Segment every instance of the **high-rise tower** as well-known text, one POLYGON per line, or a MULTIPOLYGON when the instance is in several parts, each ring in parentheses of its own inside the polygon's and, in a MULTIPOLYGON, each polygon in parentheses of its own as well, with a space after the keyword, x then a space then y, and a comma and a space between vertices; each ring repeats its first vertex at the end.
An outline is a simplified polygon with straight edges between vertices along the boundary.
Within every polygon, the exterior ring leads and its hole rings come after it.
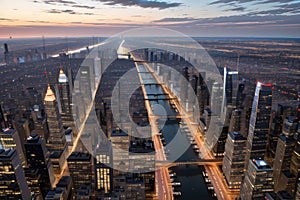
POLYGON ((26 181, 24 171, 22 167, 21 162, 18 157, 16 150, 12 149, 6 149, 8 150, 0 149, 0 199, 11 200, 21 199, 25 200, 30 199, 30 193, 27 182, 26 181))
POLYGON ((67 159, 69 171, 72 178, 75 191, 77 193, 80 187, 84 186, 89 187, 87 186, 91 186, 92 180, 92 157, 90 154, 86 153, 77 152, 73 152, 67 159))
POLYGON ((274 191, 273 170, 264 160, 261 160, 251 159, 247 168, 245 177, 241 186, 241 190, 240 194, 241 200, 262 199, 264 199, 266 193, 272 192, 274 191))
POLYGON ((224 81, 223 90, 222 109, 222 113, 226 113, 225 124, 227 126, 229 125, 229 121, 232 110, 236 107, 237 98, 238 88, 238 72, 236 71, 231 71, 226 68, 228 67, 224 67, 224 81))
POLYGON ((47 116, 47 120, 49 132, 49 138, 47 142, 47 147, 49 151, 62 150, 64 150, 66 146, 66 140, 62 130, 62 126, 60 116, 58 109, 56 98, 52 90, 48 84, 48 88, 44 99, 44 105, 47 116))
POLYGON ((240 133, 236 132, 230 132, 228 135, 225 147, 225 150, 222 169, 225 175, 229 188, 230 189, 239 189, 241 185, 242 179, 244 175, 244 171, 246 146, 246 138, 241 135, 240 133))
POLYGON ((247 149, 246 162, 250 159, 264 159, 265 154, 268 135, 270 123, 271 114, 272 100, 272 84, 264 84, 260 82, 257 82, 255 94, 252 106, 252 109, 250 119, 249 132, 247 140, 247 149))
POLYGON ((283 135, 281 136, 280 136, 278 141, 277 146, 274 163, 273 168, 274 166, 274 177, 275 191, 287 190, 288 183, 283 184, 284 180, 288 179, 294 179, 287 182, 294 182, 294 183, 292 187, 295 185, 296 181, 296 177, 295 175, 291 176, 293 174, 289 173, 287 174, 291 174, 289 177, 285 177, 286 172, 290 172, 290 167, 293 151, 295 147, 296 142, 293 137, 283 135))
POLYGON ((26 165, 25 152, 24 146, 24 142, 20 135, 16 130, 10 129, 6 129, 0 132, 0 149, 16 149, 17 154, 20 160, 21 160, 21 164, 24 166, 26 165))
POLYGON ((37 135, 36 134, 32 134, 27 140, 25 144, 25 148, 26 152, 27 162, 29 166, 30 167, 34 169, 39 169, 39 171, 41 175, 41 184, 43 187, 41 188, 43 197, 45 197, 48 191, 51 187, 53 184, 55 180, 54 175, 53 166, 50 160, 50 155, 46 148, 44 141, 37 135))
POLYGON ((47 120, 49 132, 49 138, 46 145, 51 154, 50 158, 53 163, 55 172, 55 174, 60 174, 61 170, 61 168, 64 164, 65 161, 68 154, 68 152, 65 135, 62 129, 61 119, 60 116, 57 103, 56 98, 53 92, 50 87, 50 85, 48 85, 47 93, 46 94, 44 100, 44 105, 47 116, 47 120))

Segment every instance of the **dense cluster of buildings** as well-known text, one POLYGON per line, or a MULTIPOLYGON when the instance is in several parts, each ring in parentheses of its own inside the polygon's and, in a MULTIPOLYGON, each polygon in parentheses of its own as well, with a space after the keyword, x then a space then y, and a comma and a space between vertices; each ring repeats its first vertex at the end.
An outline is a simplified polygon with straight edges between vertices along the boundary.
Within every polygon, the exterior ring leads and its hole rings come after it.
MULTIPOLYGON (((112 116, 112 91, 120 78, 129 70, 135 67, 134 62, 130 59, 114 61, 104 73, 95 98, 95 107, 96 119, 88 118, 86 122, 93 123, 97 119, 104 134, 99 134, 93 125, 86 128, 76 127, 74 120, 83 122, 89 105, 84 104, 72 113, 72 91, 88 91, 83 95, 76 95, 87 103, 92 97, 92 89, 98 77, 93 76, 98 70, 96 65, 101 65, 101 59, 95 58, 90 67, 84 66, 79 69, 80 84, 75 85, 71 68, 60 68, 56 73, 56 82, 50 81, 44 94, 30 96, 34 98, 43 98, 43 105, 38 105, 28 97, 25 101, 32 109, 23 113, 24 118, 14 118, 12 114, 1 108, 0 157, 0 199, 35 199, 39 200, 72 199, 156 199, 155 178, 155 150, 151 135, 147 137, 134 137, 140 134, 139 130, 127 124, 123 119, 128 117, 124 111, 119 110, 119 116, 112 116)), ((300 92, 296 104, 278 104, 277 108, 272 107, 274 85, 257 82, 254 93, 247 93, 247 84, 238 71, 233 71, 226 67, 222 69, 223 75, 223 83, 215 82, 206 77, 206 72, 196 72, 179 56, 161 51, 148 49, 144 52, 144 59, 150 62, 161 62, 165 64, 174 64, 174 68, 181 72, 181 79, 177 80, 178 76, 169 73, 154 63, 155 69, 161 78, 178 98, 183 107, 190 113, 197 100, 200 114, 194 117, 204 135, 207 146, 212 146, 212 152, 215 157, 223 158, 222 170, 228 191, 238 192, 240 199, 300 199, 300 130, 299 126, 300 112, 300 92), (214 125, 219 126, 220 134, 217 138, 207 132, 213 117, 223 119, 223 123, 214 125)), ((145 108, 142 89, 138 88, 131 96, 130 104, 133 121, 140 126, 148 125, 148 114, 145 108)))

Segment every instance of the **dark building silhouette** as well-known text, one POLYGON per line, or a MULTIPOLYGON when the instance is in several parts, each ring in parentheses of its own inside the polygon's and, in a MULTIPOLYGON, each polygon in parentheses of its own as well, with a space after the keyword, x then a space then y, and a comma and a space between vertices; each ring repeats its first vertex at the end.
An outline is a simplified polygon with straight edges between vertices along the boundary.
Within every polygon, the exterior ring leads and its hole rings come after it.
POLYGON ((40 184, 43 185, 41 189, 43 198, 45 197, 49 190, 52 186, 55 180, 53 166, 50 160, 50 154, 47 150, 44 142, 38 135, 34 134, 32 134, 27 140, 25 144, 26 155, 27 159, 28 166, 31 168, 37 169, 40 171, 41 175, 41 180, 40 184))
POLYGON ((0 199, 11 200, 21 199, 25 200, 30 199, 30 193, 27 182, 26 181, 24 171, 22 167, 21 162, 18 157, 16 150, 12 149, 4 150, 5 149, 0 149, 0 199))

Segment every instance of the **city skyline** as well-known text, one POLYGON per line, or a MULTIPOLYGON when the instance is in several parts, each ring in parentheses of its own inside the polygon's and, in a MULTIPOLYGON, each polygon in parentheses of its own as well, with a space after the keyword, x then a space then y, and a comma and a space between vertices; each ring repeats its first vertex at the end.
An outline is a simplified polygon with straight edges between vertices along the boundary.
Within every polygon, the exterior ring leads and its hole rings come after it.
POLYGON ((207 0, 203 1, 191 0, 187 1, 179 0, 166 1, 142 0, 90 0, 86 1, 76 0, 43 0, 25 1, 17 0, 12 4, 9 0, 5 0, 0 3, 1 7, 0 24, 0 38, 12 38, 39 37, 43 34, 45 37, 72 36, 109 36, 129 29, 143 27, 152 27, 169 28, 191 36, 232 37, 279 37, 298 38, 300 27, 299 19, 300 15, 300 1, 296 0, 277 0, 273 1, 267 0, 217 0, 207 0))

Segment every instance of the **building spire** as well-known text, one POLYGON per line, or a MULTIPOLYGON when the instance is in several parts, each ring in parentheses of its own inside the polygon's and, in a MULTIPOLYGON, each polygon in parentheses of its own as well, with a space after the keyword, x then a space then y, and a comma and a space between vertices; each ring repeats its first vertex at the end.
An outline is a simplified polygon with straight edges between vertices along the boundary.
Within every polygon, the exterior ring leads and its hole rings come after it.
POLYGON ((56 99, 56 98, 50 86, 50 84, 48 84, 48 86, 47 91, 45 96, 44 101, 51 102, 55 101, 56 99))
POLYGON ((68 77, 67 77, 62 69, 62 68, 61 66, 58 80, 59 83, 67 83, 68 81, 68 77))

